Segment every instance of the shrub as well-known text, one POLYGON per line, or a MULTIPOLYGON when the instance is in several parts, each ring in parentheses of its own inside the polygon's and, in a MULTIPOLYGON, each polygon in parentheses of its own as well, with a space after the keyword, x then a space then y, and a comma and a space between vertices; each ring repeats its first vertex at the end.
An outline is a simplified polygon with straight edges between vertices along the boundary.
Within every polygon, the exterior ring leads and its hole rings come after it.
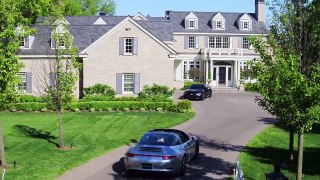
POLYGON ((139 99, 148 101, 159 102, 167 101, 172 95, 174 92, 174 90, 169 88, 170 87, 158 85, 156 84, 151 85, 153 86, 147 86, 149 85, 144 86, 143 92, 142 90, 138 95, 139 99))
POLYGON ((29 102, 24 102, 26 103, 16 103, 6 104, 4 107, 4 109, 6 109, 20 111, 28 111, 26 112, 33 111, 41 111, 41 109, 46 108, 46 103, 29 102))
POLYGON ((95 85, 90 87, 84 88, 85 95, 104 95, 110 97, 114 97, 116 93, 114 89, 108 85, 101 84, 97 83, 99 84, 95 84, 95 85))
POLYGON ((99 101, 108 101, 113 100, 113 97, 111 97, 107 95, 88 95, 84 96, 82 99, 78 100, 82 102, 99 101))
POLYGON ((246 91, 250 91, 257 92, 258 90, 258 88, 256 84, 254 83, 245 83, 244 86, 244 90, 246 91))
POLYGON ((20 95, 16 100, 17 103, 32 102, 44 102, 41 97, 30 95, 20 95))
POLYGON ((177 111, 180 112, 186 113, 191 112, 193 111, 192 107, 192 103, 188 100, 182 100, 178 102, 177 105, 177 111))
POLYGON ((187 89, 193 84, 198 84, 202 82, 198 82, 194 81, 196 82, 190 81, 185 81, 184 84, 184 88, 183 86, 182 90, 186 90, 187 89))

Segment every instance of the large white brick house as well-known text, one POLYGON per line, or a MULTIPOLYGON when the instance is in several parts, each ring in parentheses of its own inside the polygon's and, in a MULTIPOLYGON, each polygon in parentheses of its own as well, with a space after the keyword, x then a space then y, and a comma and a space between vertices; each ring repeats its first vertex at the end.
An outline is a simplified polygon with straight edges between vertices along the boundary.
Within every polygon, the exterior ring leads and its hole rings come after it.
MULTIPOLYGON (((240 84, 240 69, 247 69, 246 61, 259 57, 248 42, 248 38, 253 35, 267 34, 267 29, 264 22, 265 18, 265 5, 264 0, 255 0, 255 13, 207 12, 192 12, 166 11, 164 17, 157 17, 145 16, 139 13, 134 16, 108 16, 104 15, 94 16, 80 16, 65 17, 65 22, 68 26, 74 38, 74 45, 80 49, 79 58, 83 68, 77 88, 77 93, 81 96, 83 88, 99 83, 107 84, 113 87, 118 94, 135 94, 141 91, 144 85, 150 85, 154 83, 178 88, 182 87, 184 81, 193 79, 209 83, 214 87, 234 87, 240 84), (199 69, 194 77, 190 77, 190 69, 199 69)), ((43 24, 40 17, 34 26, 37 30, 37 33, 28 37, 21 44, 19 55, 25 66, 21 71, 21 78, 24 83, 20 88, 27 93, 41 94, 45 84, 50 82, 46 72, 49 60, 54 56, 55 46, 52 40, 53 31, 50 26, 43 24)))

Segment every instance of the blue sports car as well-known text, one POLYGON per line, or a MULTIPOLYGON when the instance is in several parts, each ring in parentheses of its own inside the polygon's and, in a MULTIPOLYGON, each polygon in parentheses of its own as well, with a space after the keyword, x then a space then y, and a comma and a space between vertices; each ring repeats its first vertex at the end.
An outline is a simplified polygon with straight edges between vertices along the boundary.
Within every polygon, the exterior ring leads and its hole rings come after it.
POLYGON ((197 136, 189 136, 185 133, 179 130, 171 129, 154 129, 144 134, 137 144, 134 146, 129 147, 125 155, 124 164, 125 162, 125 169, 129 172, 133 170, 138 171, 149 171, 164 172, 176 174, 184 175, 186 171, 186 165, 189 161, 198 157, 199 151, 199 142, 197 136))

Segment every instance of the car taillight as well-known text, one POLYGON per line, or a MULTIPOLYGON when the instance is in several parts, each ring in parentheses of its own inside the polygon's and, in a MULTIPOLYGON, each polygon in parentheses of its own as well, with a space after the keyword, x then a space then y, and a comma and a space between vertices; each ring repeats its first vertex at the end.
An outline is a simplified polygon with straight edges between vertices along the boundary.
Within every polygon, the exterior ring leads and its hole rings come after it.
POLYGON ((134 157, 136 155, 132 153, 127 153, 127 156, 130 157, 134 157))
POLYGON ((178 157, 176 156, 172 155, 174 156, 162 156, 163 161, 164 160, 167 160, 172 159, 178 157))

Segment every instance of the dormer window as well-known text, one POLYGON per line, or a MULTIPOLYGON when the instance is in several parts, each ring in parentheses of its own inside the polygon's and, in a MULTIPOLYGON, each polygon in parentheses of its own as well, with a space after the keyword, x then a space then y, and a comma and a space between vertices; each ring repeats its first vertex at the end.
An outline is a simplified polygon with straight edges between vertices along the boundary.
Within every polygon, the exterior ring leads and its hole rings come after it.
POLYGON ((192 11, 187 17, 186 15, 185 22, 185 28, 188 29, 198 29, 198 19, 192 11))
POLYGON ((23 48, 25 47, 25 39, 22 39, 20 42, 20 47, 23 48))
POLYGON ((211 21, 212 25, 212 28, 215 30, 225 30, 225 19, 222 15, 221 13, 217 13, 212 19, 211 21))
POLYGON ((25 38, 22 38, 19 45, 20 45, 20 49, 30 49, 31 46, 33 42, 34 38, 33 36, 29 36, 25 38))
POLYGON ((252 20, 250 16, 246 13, 238 20, 239 29, 242 30, 251 31, 252 29, 252 20))

